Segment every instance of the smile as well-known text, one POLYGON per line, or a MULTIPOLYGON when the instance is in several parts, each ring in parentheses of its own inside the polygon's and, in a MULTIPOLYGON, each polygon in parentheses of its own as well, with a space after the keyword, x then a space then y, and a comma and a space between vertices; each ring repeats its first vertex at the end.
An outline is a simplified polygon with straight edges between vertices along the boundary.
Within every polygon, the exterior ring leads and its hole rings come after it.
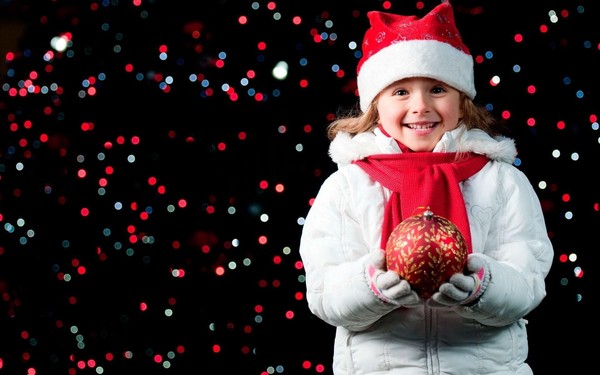
POLYGON ((405 126, 415 130, 424 130, 434 128, 437 123, 418 124, 412 124, 408 123, 410 124, 405 124, 405 126))

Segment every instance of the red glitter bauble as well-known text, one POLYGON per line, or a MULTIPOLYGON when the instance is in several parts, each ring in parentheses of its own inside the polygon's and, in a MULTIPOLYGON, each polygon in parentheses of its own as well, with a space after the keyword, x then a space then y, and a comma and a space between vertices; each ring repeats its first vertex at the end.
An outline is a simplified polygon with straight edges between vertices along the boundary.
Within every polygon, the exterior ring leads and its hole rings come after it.
POLYGON ((388 269, 394 271, 409 282, 415 291, 423 298, 428 298, 439 289, 440 285, 445 282, 455 273, 463 271, 467 261, 468 249, 464 238, 457 227, 448 219, 434 214, 429 208, 418 208, 413 215, 398 224, 389 236, 386 246, 386 260, 388 269))

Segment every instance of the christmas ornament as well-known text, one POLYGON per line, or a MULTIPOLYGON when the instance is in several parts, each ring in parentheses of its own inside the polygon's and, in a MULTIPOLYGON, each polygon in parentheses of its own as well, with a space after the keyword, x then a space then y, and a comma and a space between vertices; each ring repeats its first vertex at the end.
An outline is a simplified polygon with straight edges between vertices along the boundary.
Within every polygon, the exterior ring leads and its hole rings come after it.
POLYGON ((392 270, 408 281, 416 292, 423 298, 428 298, 437 291, 440 285, 445 282, 455 273, 463 271, 467 261, 468 249, 464 238, 457 227, 448 219, 434 214, 430 209, 421 207, 417 209, 413 215, 400 222, 389 236, 386 246, 386 259, 388 270, 392 270))

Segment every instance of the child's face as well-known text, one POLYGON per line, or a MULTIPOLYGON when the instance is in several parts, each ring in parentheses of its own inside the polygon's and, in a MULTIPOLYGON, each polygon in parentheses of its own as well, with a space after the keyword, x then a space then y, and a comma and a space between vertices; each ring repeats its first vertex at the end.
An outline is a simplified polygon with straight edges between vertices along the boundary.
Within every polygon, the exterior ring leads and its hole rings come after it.
POLYGON ((457 127, 462 116, 459 91, 440 81, 421 77, 417 78, 409 78, 398 81, 389 86, 378 95, 377 102, 377 109, 379 116, 379 122, 389 135, 415 152, 423 152, 432 151, 435 146, 445 132, 453 130, 457 127))

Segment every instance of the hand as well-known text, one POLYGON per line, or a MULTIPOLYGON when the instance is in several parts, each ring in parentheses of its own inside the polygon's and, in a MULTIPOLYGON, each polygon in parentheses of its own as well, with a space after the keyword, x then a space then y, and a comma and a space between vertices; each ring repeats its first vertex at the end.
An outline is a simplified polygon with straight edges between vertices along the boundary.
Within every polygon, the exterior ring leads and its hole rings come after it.
POLYGON ((421 303, 421 299, 416 292, 412 290, 410 285, 407 281, 403 279, 394 271, 385 271, 385 251, 379 249, 373 250, 366 266, 365 273, 367 282, 370 288, 377 297, 384 302, 398 306, 413 307, 421 303))
POLYGON ((468 305, 478 299, 484 292, 489 282, 489 271, 483 258, 475 254, 469 254, 467 261, 467 273, 457 273, 451 276, 448 282, 441 285, 438 292, 434 293, 428 303, 429 307, 448 307, 462 305, 468 305))

